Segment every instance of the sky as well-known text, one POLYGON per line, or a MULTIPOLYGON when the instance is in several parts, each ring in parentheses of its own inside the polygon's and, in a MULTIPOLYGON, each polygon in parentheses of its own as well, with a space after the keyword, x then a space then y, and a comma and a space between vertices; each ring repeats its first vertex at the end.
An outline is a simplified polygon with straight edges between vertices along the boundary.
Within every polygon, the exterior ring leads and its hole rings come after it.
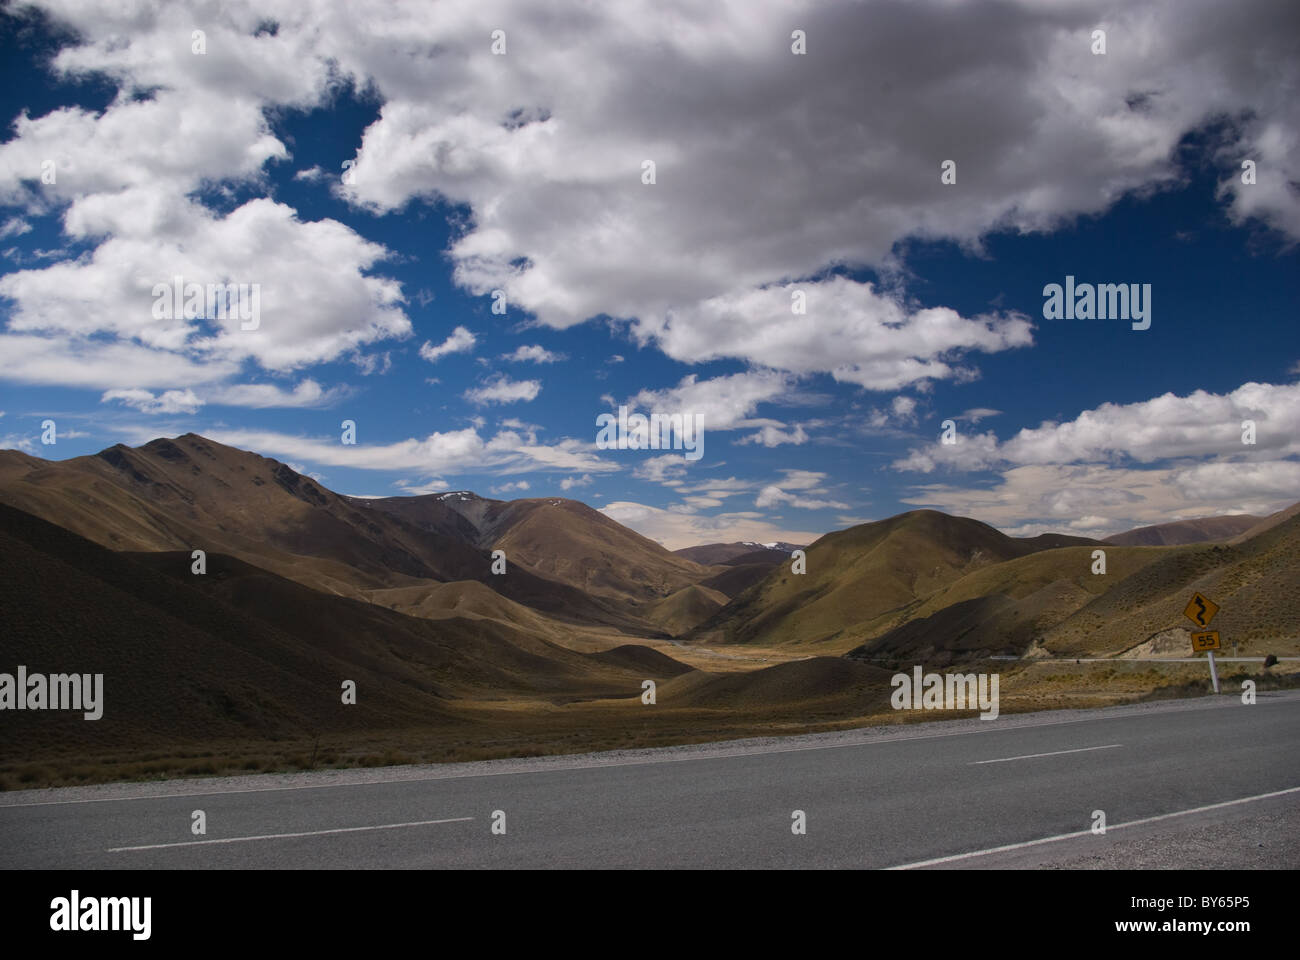
POLYGON ((284 461, 343 495, 390 496, 467 489, 484 496, 578 498, 670 548, 730 540, 809 542, 825 532, 923 507, 976 518, 1018 537, 1051 530, 1098 537, 1146 524, 1224 513, 1268 514, 1300 499, 1300 6, 1258 0, 1153 2, 624 2, 176 2, 60 1, 0 7, 0 445, 53 461, 190 432, 284 461), (598 442, 598 418, 619 410, 699 418, 700 449, 612 449, 598 442), (1085 316, 1050 309, 1051 285, 1122 285, 1133 297, 1129 314, 1085 316), (245 292, 222 317, 209 284, 245 292))

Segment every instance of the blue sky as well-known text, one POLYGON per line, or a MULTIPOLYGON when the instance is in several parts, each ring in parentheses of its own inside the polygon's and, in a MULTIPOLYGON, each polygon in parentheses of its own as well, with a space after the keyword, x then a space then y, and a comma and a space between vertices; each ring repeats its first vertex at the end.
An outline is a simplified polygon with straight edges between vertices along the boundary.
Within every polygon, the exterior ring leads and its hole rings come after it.
POLYGON ((0 161, 0 444, 54 460, 192 431, 288 462, 340 493, 374 496, 468 488, 486 496, 575 496, 671 547, 731 539, 806 541, 826 531, 923 505, 978 518, 1019 536, 1053 529, 1095 536, 1180 517, 1275 510, 1300 498, 1299 176, 1294 13, 1248 2, 1225 24, 1207 2, 1200 22, 1167 4, 632 4, 617 20, 587 5, 391 4, 361 19, 333 4, 174 5, 128 17, 116 4, 44 4, 0 14, 5 132, 0 161), (705 453, 596 449, 596 417, 618 407, 703 417, 705 453), (1151 285, 1150 329, 1119 319, 1044 319, 1044 285, 1077 282, 1151 285), (212 317, 156 317, 154 287, 174 278, 259 287, 258 329, 212 317), (340 443, 342 420, 356 421, 357 445, 340 443), (45 419, 57 422, 57 444, 40 442, 45 419), (804 30, 808 52, 792 53, 791 31, 804 30), (954 420, 956 444, 939 443, 945 419, 954 420), (1256 422, 1255 444, 1242 443, 1242 421, 1256 422), (956 183, 941 182, 945 159, 956 161, 956 183), (494 29, 506 31, 505 53, 492 53, 494 29), (1255 183, 1241 182, 1244 159, 1255 161, 1255 183), (504 291, 506 314, 493 314, 493 290, 504 291))

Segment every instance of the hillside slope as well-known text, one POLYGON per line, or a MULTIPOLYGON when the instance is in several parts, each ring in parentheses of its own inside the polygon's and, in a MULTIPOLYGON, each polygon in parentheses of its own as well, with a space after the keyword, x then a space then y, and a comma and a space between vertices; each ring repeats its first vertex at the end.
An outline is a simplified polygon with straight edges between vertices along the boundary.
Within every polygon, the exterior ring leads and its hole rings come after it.
POLYGON ((681 635, 713 615, 727 603, 729 598, 725 594, 701 585, 691 585, 650 604, 644 609, 647 618, 673 636, 681 635))
POLYGON ((697 641, 778 644, 820 644, 827 653, 843 653, 905 616, 908 606, 975 570, 1031 553, 1056 540, 1019 541, 983 523, 922 509, 826 535, 807 548, 807 573, 797 576, 785 561, 759 582, 740 594, 718 613, 690 633, 697 641))
POLYGON ((1225 644, 1237 643, 1241 655, 1300 652, 1300 527, 1300 511, 1292 511, 1289 517, 1244 539, 1226 543, 1171 548, 1157 560, 1138 569, 1044 634, 1039 647, 1045 653, 1063 655, 1113 655, 1135 650, 1171 631, 1180 631, 1172 639, 1186 650, 1184 633, 1195 628, 1182 614, 1193 593, 1199 591, 1222 606, 1211 628, 1220 632, 1225 644))
MULTIPOLYGON (((625 696, 638 690, 644 671, 618 661, 579 653, 486 619, 424 620, 347 598, 326 596, 232 557, 210 553, 206 575, 193 575, 188 553, 116 553, 21 511, 0 504, 0 662, 32 672, 104 674, 104 717, 91 723, 64 711, 10 712, 0 731, 6 758, 48 753, 55 749, 126 749, 156 743, 312 736, 321 733, 368 735, 381 729, 456 727, 472 722, 459 705, 467 701, 625 696), (341 703, 342 681, 356 682, 356 705, 341 703)), ((679 665, 662 675, 683 672, 679 665)))
POLYGON ((904 609, 897 623, 850 652, 851 657, 910 658, 938 664, 950 657, 968 655, 1020 655, 1049 630, 1125 578, 1168 554, 1171 548, 1106 547, 1106 574, 1093 574, 1093 546, 1049 549, 975 570, 904 609))

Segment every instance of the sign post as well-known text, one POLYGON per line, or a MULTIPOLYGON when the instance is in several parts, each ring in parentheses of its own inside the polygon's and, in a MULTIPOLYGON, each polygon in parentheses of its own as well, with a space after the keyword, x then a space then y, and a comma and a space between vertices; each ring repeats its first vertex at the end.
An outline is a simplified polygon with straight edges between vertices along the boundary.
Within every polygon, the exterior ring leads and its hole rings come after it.
MULTIPOLYGON (((1191 637, 1193 653, 1206 652, 1208 660, 1214 693, 1218 694, 1220 690, 1214 654, 1214 650, 1221 649, 1221 640, 1219 632, 1204 630, 1203 632, 1193 633, 1191 637)), ((1207 628, 1221 607, 1197 591, 1184 611, 1184 615, 1202 628, 1207 628)))

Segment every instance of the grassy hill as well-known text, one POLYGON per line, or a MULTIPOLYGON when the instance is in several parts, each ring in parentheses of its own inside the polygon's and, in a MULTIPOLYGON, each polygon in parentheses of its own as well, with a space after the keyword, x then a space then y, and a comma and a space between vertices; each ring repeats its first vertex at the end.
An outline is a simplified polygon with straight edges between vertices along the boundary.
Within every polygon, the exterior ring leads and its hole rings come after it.
POLYGON ((668 633, 674 636, 683 634, 721 609, 729 600, 725 594, 701 585, 689 585, 670 595, 647 606, 645 616, 668 633))
POLYGON ((1291 585, 1300 582, 1300 516, 1294 511, 1276 524, 1256 524, 1257 534, 1225 544, 1148 547, 1106 547, 1107 574, 1092 575, 1092 547, 1048 550, 976 570, 900 611, 899 621, 850 651, 852 657, 914 659, 940 663, 955 657, 997 654, 1052 656, 1184 655, 1189 649, 1188 632, 1193 626, 1181 614, 1191 596, 1198 589, 1223 607, 1212 626, 1243 655, 1300 651, 1300 604, 1291 585))
POLYGON ((1088 650, 1094 655, 1119 654, 1139 646, 1167 630, 1194 628, 1181 614, 1193 593, 1198 590, 1222 606, 1211 628, 1220 631, 1226 644, 1237 641, 1241 655, 1300 652, 1300 549, 1300 512, 1291 511, 1289 517, 1244 539, 1224 544, 1197 545, 1175 548, 1118 582, 1044 635, 1040 645, 1045 652, 1068 655, 1088 650))
POLYGON ((795 575, 789 562, 784 562, 689 634, 695 640, 711 642, 818 645, 824 653, 843 653, 903 618, 910 605, 972 572, 1040 549, 1041 542, 1018 541, 978 521, 922 510, 828 534, 807 548, 807 574, 795 575))
POLYGON ((1107 574, 1092 574, 1094 545, 1045 550, 974 570, 900 611, 897 623, 852 650, 851 656, 917 658, 936 663, 947 655, 992 654, 1023 654, 1042 635, 1120 581, 1168 553, 1168 548, 1134 548, 1106 547, 1107 574))

